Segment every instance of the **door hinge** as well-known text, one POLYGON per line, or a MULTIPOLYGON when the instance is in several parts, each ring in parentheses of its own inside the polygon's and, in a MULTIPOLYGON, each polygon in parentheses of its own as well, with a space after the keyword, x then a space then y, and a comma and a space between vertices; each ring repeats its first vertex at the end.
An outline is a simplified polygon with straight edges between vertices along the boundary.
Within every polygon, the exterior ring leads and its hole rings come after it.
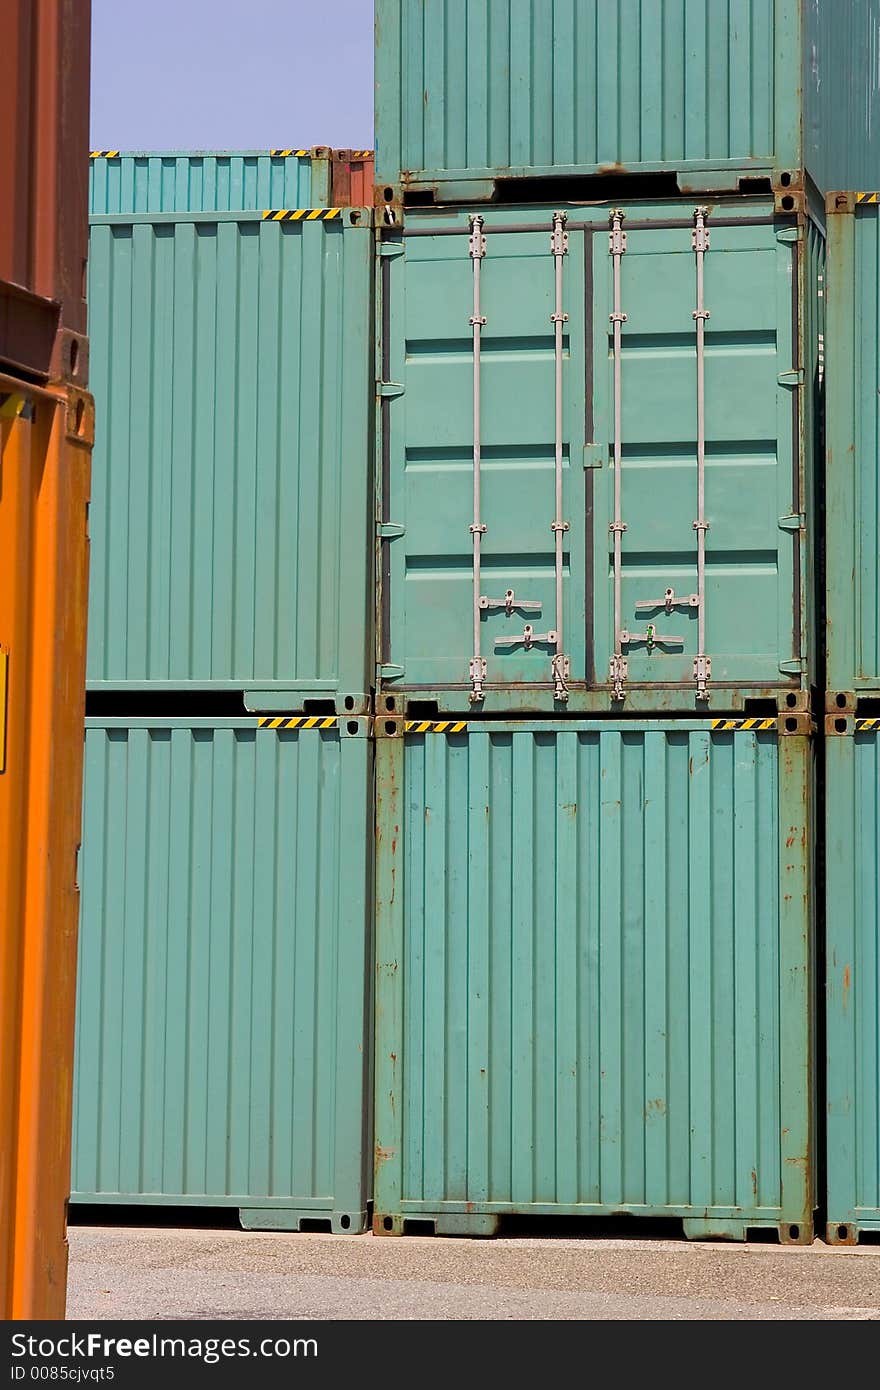
POLYGON ((406 387, 402 384, 394 382, 380 382, 377 382, 377 394, 383 398, 395 398, 404 394, 406 387))
POLYGON ((793 533, 801 531, 806 526, 806 518, 804 514, 797 513, 783 516, 778 519, 778 524, 779 528, 793 533))
POLYGON ((406 532, 405 526, 401 524, 389 521, 377 523, 377 533, 380 538, 385 539, 392 539, 402 537, 406 532))
POLYGON ((385 663, 380 665, 379 670, 380 677, 383 679, 396 679, 402 677, 405 669, 403 666, 391 663, 385 663))
POLYGON ((792 387, 803 385, 805 380, 805 373, 803 367, 780 373, 777 379, 779 384, 783 386, 792 387))
POLYGON ((799 226, 790 226, 779 229, 776 233, 776 238, 779 243, 795 243, 803 241, 803 229, 799 226))
POLYGON ((785 674, 801 674, 803 671, 803 660, 800 658, 784 661, 779 663, 779 671, 785 674))
POLYGON ((403 243, 399 241, 386 241, 382 240, 379 244, 379 249, 380 255, 389 258, 393 258, 403 255, 405 248, 403 243))

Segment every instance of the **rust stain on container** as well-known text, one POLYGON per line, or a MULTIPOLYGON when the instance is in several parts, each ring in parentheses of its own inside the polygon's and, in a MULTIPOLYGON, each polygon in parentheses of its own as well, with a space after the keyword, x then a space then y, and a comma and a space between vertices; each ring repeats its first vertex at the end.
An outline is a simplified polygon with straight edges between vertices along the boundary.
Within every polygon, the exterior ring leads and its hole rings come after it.
POLYGON ((72 1066, 78 902, 76 858, 80 834, 87 583, 87 521, 93 418, 91 398, 78 391, 40 389, 0 375, 0 644, 7 654, 6 758, 0 781, 0 1086, 0 1314, 7 1319, 59 1319, 64 1317, 66 1274, 66 1204, 69 1193, 72 1066))
POLYGON ((330 159, 330 198, 333 206, 348 207, 372 207, 374 196, 374 159, 372 150, 346 150, 333 150, 330 159))

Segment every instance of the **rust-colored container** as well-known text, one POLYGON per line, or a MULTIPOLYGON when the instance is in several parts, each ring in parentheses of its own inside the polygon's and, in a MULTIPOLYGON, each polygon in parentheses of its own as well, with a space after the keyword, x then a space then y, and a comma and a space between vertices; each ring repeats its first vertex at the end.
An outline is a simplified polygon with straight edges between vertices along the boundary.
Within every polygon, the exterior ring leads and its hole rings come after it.
POLYGON ((87 345, 78 338, 86 332, 84 283, 87 248, 87 199, 90 36, 90 0, 0 0, 0 370, 38 380, 63 377, 82 385, 87 381, 87 345))
POLYGON ((373 150, 346 150, 332 151, 330 166, 330 201, 333 206, 369 207, 373 206, 374 166, 373 150))
POLYGON ((66 1204, 69 1191, 71 1086, 78 902, 76 861, 80 830, 87 594, 87 510, 94 415, 91 396, 75 388, 42 389, 0 374, 0 859, 0 1276, 0 1318, 63 1318, 66 1281, 66 1204))

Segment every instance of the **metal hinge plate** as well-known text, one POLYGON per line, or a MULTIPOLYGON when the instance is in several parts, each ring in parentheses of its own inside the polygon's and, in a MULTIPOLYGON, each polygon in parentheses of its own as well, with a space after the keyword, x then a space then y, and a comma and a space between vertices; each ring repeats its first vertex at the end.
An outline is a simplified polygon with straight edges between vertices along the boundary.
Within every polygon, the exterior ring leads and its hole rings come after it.
POLYGON ((803 229, 799 226, 790 226, 779 229, 776 233, 776 240, 780 243, 797 243, 803 241, 803 229))
POLYGON ((379 242, 380 255, 387 258, 393 258, 404 254, 405 247, 402 242, 388 241, 382 241, 379 242))
POLYGON ((605 464, 608 455, 608 451, 607 447, 600 444, 590 443, 584 446, 583 463, 584 468, 602 468, 605 464))
POLYGON ((377 382, 377 394, 383 398, 395 398, 404 394, 406 387, 402 384, 394 382, 377 382))
POLYGON ((789 387, 796 387, 804 384, 805 378, 805 373, 803 368, 798 368, 778 374, 778 384, 789 387))
POLYGON ((799 658, 780 662, 779 667, 780 672, 787 674, 801 674, 803 671, 803 660, 799 658))
POLYGON ((380 538, 385 539, 392 539, 402 537, 406 532, 405 526, 401 524, 389 521, 377 524, 377 533, 380 538))
POLYGON ((778 524, 779 528, 792 533, 801 531, 806 526, 806 518, 804 514, 790 514, 778 518, 778 524))
POLYGON ((403 666, 391 663, 385 663, 380 665, 379 670, 380 677, 387 680, 401 678, 404 674, 405 669, 403 666))

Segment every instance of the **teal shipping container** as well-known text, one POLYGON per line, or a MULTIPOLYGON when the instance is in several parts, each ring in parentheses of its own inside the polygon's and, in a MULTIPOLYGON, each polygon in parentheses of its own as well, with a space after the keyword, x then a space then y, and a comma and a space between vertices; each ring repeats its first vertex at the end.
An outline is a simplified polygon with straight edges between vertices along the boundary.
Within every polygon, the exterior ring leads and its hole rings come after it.
POLYGON ((333 701, 337 711, 365 711, 372 673, 372 496, 372 234, 368 209, 112 213, 91 218, 88 300, 98 444, 93 462, 88 680, 90 689, 188 689, 245 691, 250 709, 303 709, 310 700, 333 701))
POLYGON ((781 708, 804 709, 814 670, 813 498, 824 238, 813 217, 777 217, 771 201, 738 198, 709 204, 657 203, 413 212, 402 229, 383 228, 379 246, 377 471, 380 485, 380 710, 400 714, 415 701, 431 701, 442 711, 539 712, 633 710, 691 714, 742 708, 748 699, 773 700, 781 708))
POLYGON ((323 147, 311 149, 279 149, 267 151, 166 151, 156 152, 92 151, 90 160, 89 215, 246 211, 283 208, 322 207, 330 205, 330 149, 323 147))
POLYGON ((509 181, 524 177, 668 174, 679 193, 750 189, 752 179, 763 180, 785 209, 795 207, 809 181, 820 188, 869 186, 880 157, 876 111, 880 93, 880 0, 543 0, 376 0, 376 180, 378 201, 476 201, 509 196, 509 181))
POLYGON ((827 1195, 827 1240, 832 1243, 856 1243, 861 1233, 880 1233, 880 870, 880 718, 839 714, 827 716, 825 750, 826 784, 826 877, 827 1195))
POLYGON ((828 195, 828 294, 825 350, 827 435, 826 580, 827 613, 826 636, 829 710, 854 710, 859 696, 880 690, 880 421, 880 195, 876 192, 847 192, 828 195))
POLYGON ((369 1033, 371 746, 367 719, 299 718, 288 719, 87 721, 72 1174, 73 1202, 238 1207, 245 1228, 363 1230, 370 1196, 369 1033))
POLYGON ((375 1231, 491 1235, 505 1216, 624 1214, 682 1219, 687 1236, 743 1239, 752 1228, 774 1229, 783 1243, 812 1241, 814 1199, 811 850, 812 746, 809 715, 773 718, 663 721, 377 721, 377 915, 375 1231))

